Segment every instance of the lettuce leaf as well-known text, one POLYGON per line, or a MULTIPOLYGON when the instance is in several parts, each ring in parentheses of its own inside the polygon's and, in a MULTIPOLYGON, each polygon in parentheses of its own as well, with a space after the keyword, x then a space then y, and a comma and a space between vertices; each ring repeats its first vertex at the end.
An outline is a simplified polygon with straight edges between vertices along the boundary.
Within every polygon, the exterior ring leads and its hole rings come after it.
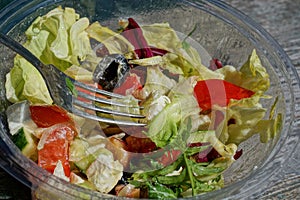
POLYGON ((172 143, 172 142, 178 135, 179 129, 185 127, 185 121, 189 116, 200 112, 196 99, 192 96, 179 95, 171 99, 171 103, 164 107, 164 109, 157 115, 153 119, 149 124, 149 128, 146 134, 158 147, 163 147, 168 144, 172 143))
POLYGON ((177 74, 181 74, 186 77, 196 75, 201 79, 216 78, 222 79, 223 75, 219 73, 213 72, 203 65, 202 65, 200 56, 197 50, 191 46, 183 47, 181 39, 178 36, 176 32, 172 29, 168 23, 154 23, 156 24, 146 25, 142 26, 143 33, 146 40, 149 45, 161 49, 168 51, 163 57, 164 64, 163 67, 173 73, 177 74))
POLYGON ((68 69, 64 71, 64 73, 73 78, 76 80, 86 82, 88 82, 86 83, 91 82, 92 84, 93 77, 93 73, 90 71, 82 67, 74 65, 72 65, 72 66, 68 68, 68 69))
POLYGON ((161 112, 161 111, 167 104, 171 103, 170 99, 166 96, 165 95, 161 95, 158 91, 154 91, 145 99, 147 100, 143 101, 142 105, 144 108, 141 112, 142 115, 146 116, 147 120, 152 120, 157 114, 161 112))
POLYGON ((89 36, 97 41, 102 43, 106 47, 110 54, 124 54, 124 55, 127 59, 131 59, 135 58, 134 49, 133 45, 124 37, 118 33, 117 33, 106 27, 102 26, 101 26, 99 22, 93 22, 95 23, 91 24, 87 30, 89 36))
POLYGON ((104 193, 108 193, 117 185, 118 181, 122 178, 123 172, 123 166, 118 160, 114 160, 113 155, 110 151, 105 148, 102 148, 100 153, 97 157, 95 161, 90 164, 86 171, 86 173, 88 180, 94 184, 98 191, 104 193))
POLYGON ((150 95, 149 94, 155 91, 159 91, 162 95, 166 94, 176 85, 176 81, 172 79, 169 78, 163 74, 158 66, 154 66, 152 67, 148 67, 147 70, 147 77, 145 85, 143 88, 143 90, 146 94, 150 95))
MULTIPOLYGON (((275 116, 270 116, 269 119, 265 119, 267 110, 260 104, 260 98, 272 98, 264 94, 268 89, 270 85, 270 81, 269 76, 266 70, 263 66, 257 54, 255 49, 254 49, 248 59, 239 71, 231 66, 226 66, 216 71, 223 74, 225 80, 255 92, 255 94, 249 98, 238 100, 232 100, 225 111, 221 109, 225 116, 225 118, 218 128, 222 128, 220 135, 222 141, 228 143, 235 143, 237 145, 251 137, 255 134, 260 134, 261 142, 266 142, 270 139, 274 138, 279 132, 281 125, 281 115, 280 113, 275 116), (229 120, 235 122, 226 126, 229 120)), ((273 109, 277 106, 274 104, 273 109)))
POLYGON ((228 133, 229 137, 227 141, 227 142, 232 143, 239 144, 244 141, 251 137, 254 133, 252 130, 263 118, 265 116, 266 110, 266 109, 259 107, 251 107, 253 108, 242 107, 238 105, 234 106, 232 106, 228 111, 228 118, 230 119, 234 119, 235 123, 228 126, 228 133))
POLYGON ((219 139, 217 136, 215 131, 213 130, 209 130, 207 131, 198 131, 191 134, 190 135, 187 141, 187 143, 204 143, 208 142, 222 157, 225 157, 231 159, 233 162, 234 160, 233 156, 234 156, 237 149, 237 145, 233 143, 230 143, 226 145, 221 141, 219 139))
POLYGON ((215 71, 217 72, 224 75, 224 80, 228 81, 239 86, 250 90, 261 96, 264 92, 268 90, 270 83, 269 76, 266 70, 263 66, 257 54, 255 49, 254 49, 248 59, 243 65, 240 70, 228 65, 215 71))
POLYGON ((11 70, 6 76, 6 81, 5 85, 7 98, 10 102, 15 103, 23 100, 27 100, 34 104, 52 104, 53 102, 47 87, 42 77, 36 68, 31 65, 28 61, 21 57, 22 56, 16 55, 14 62, 14 66, 11 70))
POLYGON ((38 17, 26 31, 27 40, 24 46, 36 56, 45 64, 52 64, 62 71, 65 70, 73 64, 76 65, 80 65, 79 61, 83 61, 87 55, 94 53, 91 48, 89 38, 87 33, 85 30, 89 25, 89 20, 86 18, 79 18, 79 15, 75 13, 75 10, 71 8, 62 9, 61 7, 57 7, 42 17, 38 17))
MULTIPOLYGON (((85 30, 89 25, 89 20, 86 18, 79 18, 74 9, 57 7, 46 14, 46 15, 36 18, 29 28, 26 31, 27 41, 23 45, 45 64, 52 64, 62 71, 64 71, 73 65, 79 66, 81 61, 85 60, 87 56, 95 57, 95 53, 91 50, 90 41, 87 33, 85 30)), ((16 102, 27 99, 29 101, 34 104, 52 104, 52 100, 43 79, 37 70, 28 62, 22 57, 17 55, 14 60, 14 66, 9 74, 7 74, 6 87, 7 97, 9 101, 16 102)))

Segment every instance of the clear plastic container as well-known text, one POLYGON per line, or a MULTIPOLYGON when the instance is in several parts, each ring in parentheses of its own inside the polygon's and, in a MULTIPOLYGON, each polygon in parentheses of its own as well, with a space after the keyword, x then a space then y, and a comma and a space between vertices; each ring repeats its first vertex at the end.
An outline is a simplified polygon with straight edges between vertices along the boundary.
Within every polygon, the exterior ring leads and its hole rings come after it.
MULTIPOLYGON (((271 77, 271 88, 267 93, 279 97, 280 108, 276 111, 284 114, 283 127, 279 138, 275 138, 267 144, 261 144, 258 137, 253 137, 241 145, 244 152, 242 157, 225 173, 226 187, 220 190, 201 195, 201 199, 215 199, 226 198, 230 199, 253 198, 258 196, 270 185, 271 181, 279 180, 280 176, 276 176, 277 171, 281 171, 287 159, 296 148, 299 137, 296 132, 299 128, 298 116, 299 110, 299 78, 295 69, 282 49, 274 39, 261 27, 245 15, 222 2, 213 0, 208 1, 194 0, 179 1, 173 0, 164 1, 158 0, 149 1, 145 0, 136 1, 126 0, 115 1, 105 0, 55 0, 26 0, 15 0, 0 13, 0 31, 8 34, 21 42, 25 40, 24 32, 35 18, 60 5, 72 7, 82 16, 86 16, 92 21, 100 21, 102 25, 112 27, 119 18, 133 17, 143 24, 147 24, 159 22, 168 22, 179 33, 187 35, 197 23, 198 29, 191 37, 196 48, 199 43, 199 51, 206 50, 211 57, 219 58, 222 62, 236 66, 243 64, 254 47, 271 77)), ((0 74, 1 78, 0 87, 1 114, 0 139, 0 166, 17 179, 32 189, 32 198, 37 199, 102 199, 111 197, 70 184, 52 175, 40 168, 32 161, 24 157, 8 137, 8 131, 5 113, 5 109, 9 105, 5 97, 5 75, 12 66, 12 59, 14 55, 10 50, 0 45, 0 74)), ((263 102, 265 107, 270 108, 269 102, 263 102)))

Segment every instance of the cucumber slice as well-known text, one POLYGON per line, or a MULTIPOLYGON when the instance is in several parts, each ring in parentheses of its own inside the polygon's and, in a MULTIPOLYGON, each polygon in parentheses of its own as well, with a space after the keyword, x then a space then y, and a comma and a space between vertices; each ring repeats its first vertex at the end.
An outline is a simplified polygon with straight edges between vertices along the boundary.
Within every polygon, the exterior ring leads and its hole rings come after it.
POLYGON ((96 160, 98 156, 102 153, 100 150, 98 150, 92 154, 89 154, 85 157, 79 161, 75 162, 75 164, 79 169, 85 173, 87 169, 90 165, 90 164, 96 160))
POLYGON ((69 160, 74 163, 76 167, 80 169, 84 174, 86 170, 90 165, 91 163, 95 161, 100 154, 107 153, 107 152, 103 150, 104 146, 105 146, 102 140, 103 140, 101 137, 100 141, 97 141, 97 139, 93 140, 94 144, 92 144, 86 140, 82 138, 77 137, 71 142, 70 147, 69 160))
POLYGON ((97 155, 92 155, 94 154, 89 153, 88 149, 89 147, 89 143, 86 141, 80 138, 76 138, 71 142, 70 149, 70 161, 72 161, 80 170, 84 172, 91 163, 95 160, 97 155))
POLYGON ((12 135, 12 140, 14 143, 21 151, 25 156, 33 160, 36 160, 37 158, 37 148, 34 136, 30 133, 32 132, 27 131, 26 128, 22 127, 15 133, 17 134, 12 135))

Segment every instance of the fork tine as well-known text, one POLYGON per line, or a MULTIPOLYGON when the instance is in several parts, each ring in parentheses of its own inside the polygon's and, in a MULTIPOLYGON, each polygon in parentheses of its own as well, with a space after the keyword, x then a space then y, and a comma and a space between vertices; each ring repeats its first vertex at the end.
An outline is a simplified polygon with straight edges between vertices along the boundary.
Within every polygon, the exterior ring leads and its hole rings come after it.
POLYGON ((146 124, 142 123, 135 122, 133 121, 129 121, 113 119, 100 117, 96 115, 90 114, 87 112, 86 111, 82 111, 74 107, 73 108, 73 114, 86 118, 94 120, 101 122, 112 124, 124 125, 129 126, 146 126, 146 124))
POLYGON ((95 87, 90 86, 86 84, 82 83, 78 81, 74 81, 74 85, 78 87, 84 88, 84 89, 89 91, 92 92, 96 93, 109 97, 118 98, 120 99, 125 98, 123 97, 125 96, 114 93, 99 89, 95 87))
POLYGON ((130 113, 124 112, 122 112, 114 110, 103 108, 101 108, 97 106, 96 105, 81 101, 77 99, 73 99, 73 104, 77 105, 78 106, 82 107, 89 110, 96 111, 108 114, 123 116, 127 117, 138 118, 145 118, 145 116, 137 114, 130 113))
POLYGON ((91 101, 95 101, 101 103, 110 105, 114 106, 125 107, 134 108, 138 108, 142 109, 142 107, 135 106, 120 102, 114 101, 110 99, 106 99, 98 97, 94 96, 96 95, 91 95, 84 92, 78 91, 77 92, 78 97, 84 98, 91 101))

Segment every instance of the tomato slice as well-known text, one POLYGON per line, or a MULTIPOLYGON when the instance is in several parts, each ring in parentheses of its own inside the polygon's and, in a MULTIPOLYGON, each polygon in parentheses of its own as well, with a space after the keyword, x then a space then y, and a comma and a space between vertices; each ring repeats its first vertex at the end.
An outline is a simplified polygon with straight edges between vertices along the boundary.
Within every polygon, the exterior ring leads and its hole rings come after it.
POLYGON ((163 154, 162 157, 160 157, 158 161, 164 166, 167 166, 171 164, 177 160, 182 153, 180 150, 173 149, 173 150, 168 151, 163 154))
POLYGON ((116 93, 123 95, 128 95, 132 94, 137 90, 138 90, 142 89, 143 85, 142 87, 140 80, 140 77, 138 76, 134 73, 130 73, 125 79, 124 81, 119 87, 115 88, 113 92, 116 93))
POLYGON ((196 98, 198 102, 200 108, 204 111, 210 110, 212 106, 212 105, 227 106, 229 103, 231 98, 232 99, 239 100, 244 98, 248 98, 252 96, 254 93, 253 91, 243 88, 226 81, 218 79, 207 79, 209 80, 204 80, 198 81, 194 88, 194 95, 196 98))
MULTIPOLYGON (((88 90, 85 89, 80 87, 76 87, 76 90, 80 92, 85 93, 92 96, 99 98, 102 98, 107 99, 107 97, 98 93, 88 90)), ((103 90, 103 87, 97 83, 93 83, 83 82, 85 84, 89 86, 93 87, 97 89, 103 90)), ((78 100, 87 102, 88 103, 94 102, 91 100, 89 100, 85 98, 83 98, 79 96, 78 95, 78 100)))
POLYGON ((62 108, 58 106, 54 105, 33 105, 31 106, 30 107, 31 117, 33 121, 37 124, 38 127, 45 128, 49 127, 53 125, 61 123, 70 122, 72 121, 70 117, 67 112, 62 108))
POLYGON ((69 152, 69 147, 70 141, 72 141, 75 135, 75 129, 72 124, 66 123, 61 124, 57 124, 46 129, 45 130, 39 144, 39 145, 43 146, 38 151, 38 165, 51 173, 53 173, 58 161, 61 161, 65 174, 68 178, 70 175, 69 152))
POLYGON ((127 138, 126 136, 125 142, 127 143, 128 151, 138 153, 148 153, 153 151, 157 148, 154 142, 144 134, 141 132, 146 129, 143 127, 135 127, 131 128, 127 128, 126 133, 130 134, 127 138))

